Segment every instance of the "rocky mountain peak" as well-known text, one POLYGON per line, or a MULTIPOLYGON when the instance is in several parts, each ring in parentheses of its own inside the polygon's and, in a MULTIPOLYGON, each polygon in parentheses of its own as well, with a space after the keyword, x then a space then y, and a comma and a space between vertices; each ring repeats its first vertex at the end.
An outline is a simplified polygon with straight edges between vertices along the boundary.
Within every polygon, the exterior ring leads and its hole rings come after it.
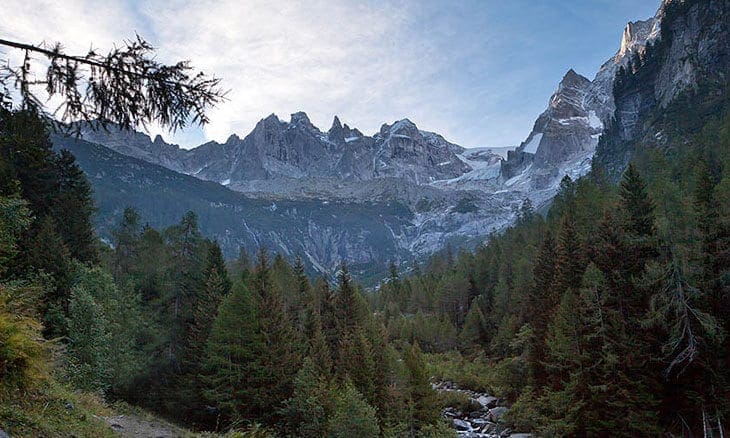
POLYGON ((642 21, 628 22, 623 32, 620 48, 616 56, 617 61, 626 59, 627 55, 631 55, 646 46, 647 42, 657 37, 660 29, 659 22, 660 21, 653 17, 642 21))
POLYGON ((319 131, 319 129, 314 126, 311 122, 308 116, 305 112, 300 111, 295 113, 291 114, 290 123, 291 126, 300 127, 312 131, 319 131))
POLYGON ((560 86, 570 86, 581 85, 590 82, 587 78, 577 73, 574 69, 570 68, 565 74, 560 82, 560 86))
POLYGON ((414 137, 418 135, 419 133, 417 126, 413 122, 406 118, 396 121, 392 125, 384 124, 382 125, 380 130, 379 135, 384 138, 395 135, 414 137))
POLYGON ((329 132, 331 132, 342 129, 342 125, 337 115, 335 115, 330 129, 329 132))
POLYGON ((226 141, 225 144, 233 144, 238 143, 241 141, 240 137, 236 134, 231 134, 226 141))

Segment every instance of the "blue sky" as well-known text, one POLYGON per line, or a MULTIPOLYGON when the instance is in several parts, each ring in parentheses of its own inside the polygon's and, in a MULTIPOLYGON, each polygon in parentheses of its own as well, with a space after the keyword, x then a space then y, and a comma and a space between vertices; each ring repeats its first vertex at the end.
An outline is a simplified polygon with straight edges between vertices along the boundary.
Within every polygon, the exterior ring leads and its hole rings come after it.
POLYGON ((170 134, 153 127, 152 133, 161 132, 165 138, 190 148, 208 140, 223 141, 231 134, 247 135, 258 120, 274 112, 284 120, 299 109, 307 112, 315 125, 328 130, 334 115, 369 135, 377 131, 382 123, 408 117, 422 129, 439 132, 449 140, 467 147, 516 145, 525 138, 564 73, 571 68, 591 79, 600 65, 617 51, 625 22, 653 17, 660 0, 588 0, 376 1, 322 0, 276 2, 269 0, 187 0, 98 2, 87 0, 3 0, 0 36, 30 42, 63 41, 69 52, 86 50, 92 42, 101 50, 137 32, 158 48, 158 59, 168 62, 189 58, 196 67, 222 78, 230 99, 211 112, 211 126, 170 134))

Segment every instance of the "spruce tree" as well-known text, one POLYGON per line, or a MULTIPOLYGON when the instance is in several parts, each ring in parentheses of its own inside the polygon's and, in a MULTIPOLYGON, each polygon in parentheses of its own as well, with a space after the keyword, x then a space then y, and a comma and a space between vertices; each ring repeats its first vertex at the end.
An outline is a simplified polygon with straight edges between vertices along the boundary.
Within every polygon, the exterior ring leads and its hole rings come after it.
POLYGON ((294 382, 293 396, 286 401, 281 411, 285 424, 285 430, 291 436, 307 438, 319 438, 327 435, 328 429, 328 418, 332 414, 333 406, 331 401, 332 397, 327 379, 320 374, 319 367, 308 357, 303 360, 302 366, 297 373, 294 382))
POLYGON ((265 341, 258 327, 255 300, 243 284, 237 281, 230 294, 226 296, 220 306, 209 337, 203 362, 203 372, 201 378, 204 385, 204 395, 209 402, 220 409, 225 417, 229 419, 246 420, 259 418, 263 410, 271 408, 259 398, 264 389, 260 384, 264 372, 261 354, 266 348, 265 341))
POLYGON ((636 169, 633 164, 629 164, 622 177, 620 185, 620 195, 621 205, 627 214, 629 232, 637 236, 645 237, 652 236, 655 232, 654 203, 650 198, 647 191, 646 184, 636 169))
POLYGON ((380 429, 378 423, 376 410, 371 406, 367 402, 361 393, 351 383, 346 381, 336 393, 334 400, 334 410, 329 422, 329 436, 332 438, 348 438, 352 437, 369 438, 377 438, 380 434, 380 429))
POLYGON ((343 263, 338 274, 339 285, 336 297, 336 313, 338 328, 341 335, 349 334, 353 334, 358 327, 360 327, 362 322, 360 304, 357 296, 357 292, 352 284, 347 265, 343 263))
POLYGON ((115 278, 120 281, 133 272, 133 265, 137 258, 141 256, 139 247, 140 233, 140 218, 138 212, 131 207, 127 206, 124 210, 119 223, 112 233, 114 241, 114 245, 113 266, 115 278))
POLYGON ((556 249, 555 270, 555 277, 552 290, 553 294, 550 298, 551 302, 555 303, 560 295, 568 288, 579 288, 584 269, 584 254, 583 249, 575 228, 575 223, 570 213, 566 213, 561 220, 556 249))
POLYGON ((56 162, 59 182, 59 193, 54 206, 54 216, 58 218, 59 232, 63 237, 71 256, 82 262, 96 262, 98 258, 96 246, 96 238, 92 222, 92 216, 95 212, 91 186, 83 172, 77 164, 73 155, 66 150, 62 150, 56 162))
POLYGON ((533 331, 532 344, 528 350, 527 362, 529 369, 529 375, 533 385, 540 386, 545 383, 545 374, 543 362, 545 355, 545 338, 552 311, 559 304, 554 301, 553 286, 555 279, 555 265, 557 257, 555 241, 549 233, 543 240, 537 254, 533 270, 533 277, 534 285, 529 291, 524 305, 525 309, 526 319, 533 331))
POLYGON ((422 354, 420 348, 416 342, 406 349, 403 355, 403 362, 406 372, 406 381, 408 397, 409 421, 409 427, 411 436, 418 436, 418 431, 428 425, 432 425, 438 422, 439 418, 438 399, 435 392, 431 387, 428 371, 422 354))
POLYGON ((257 372, 258 379, 248 383, 259 390, 259 399, 257 403, 261 406, 260 418, 267 422, 275 422, 278 415, 277 411, 283 401, 287 400, 291 395, 293 379, 299 363, 298 351, 293 344, 295 340, 295 333, 280 291, 271 277, 271 272, 266 250, 262 247, 259 252, 257 265, 252 278, 252 288, 256 304, 256 313, 258 317, 258 325, 264 349, 259 352, 260 356, 258 360, 260 368, 257 372))

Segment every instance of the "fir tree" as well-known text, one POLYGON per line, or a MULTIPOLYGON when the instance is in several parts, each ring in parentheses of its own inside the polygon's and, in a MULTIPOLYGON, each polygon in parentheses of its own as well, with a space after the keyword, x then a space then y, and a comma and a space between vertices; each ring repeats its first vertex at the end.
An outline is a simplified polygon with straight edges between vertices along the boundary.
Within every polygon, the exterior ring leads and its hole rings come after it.
POLYGON ((265 349, 265 341, 260 333, 257 323, 256 305, 252 296, 241 283, 237 281, 232 291, 222 302, 208 340, 204 360, 202 380, 204 384, 204 394, 209 402, 218 407, 227 418, 242 420, 258 418, 262 411, 269 408, 265 401, 259 398, 262 392, 267 390, 260 385, 263 373, 260 355, 265 349))
POLYGON ((652 236, 655 232, 654 204, 649 197, 644 180, 639 174, 633 164, 629 164, 622 177, 620 185, 620 193, 621 205, 627 214, 628 224, 628 230, 633 234, 637 236, 644 237, 652 236))
POLYGON ((403 355, 403 362, 405 367, 409 409, 409 427, 411 436, 418 436, 418 432, 426 426, 435 424, 439 419, 438 399, 435 392, 430 386, 429 376, 420 347, 415 343, 406 350, 403 355))
POLYGON ((297 373, 294 382, 293 396, 285 402, 281 412, 286 424, 286 430, 291 436, 316 438, 326 436, 328 431, 328 419, 332 412, 333 408, 331 401, 332 397, 327 381, 319 371, 313 360, 308 357, 303 360, 302 366, 297 373))
POLYGON ((98 258, 96 247, 96 239, 91 218, 95 211, 92 195, 92 189, 83 172, 76 163, 73 155, 66 150, 62 150, 57 160, 59 186, 60 192, 56 200, 55 209, 55 216, 61 219, 57 222, 60 226, 59 233, 64 237, 64 241, 69 250, 71 256, 83 262, 95 262, 98 258))
POLYGON ((378 423, 376 410, 368 404, 361 393, 349 382, 345 382, 341 389, 337 391, 334 402, 334 411, 329 423, 329 436, 332 438, 349 438, 355 436, 363 438, 377 438, 380 434, 380 429, 378 423))
POLYGON ((561 221, 556 250, 555 269, 555 277, 553 287, 554 294, 551 298, 551 302, 557 302, 554 297, 558 296, 564 292, 567 288, 579 288, 584 268, 584 258, 582 246, 576 231, 574 221, 570 214, 565 214, 561 221))
MULTIPOLYGON (((297 351, 294 345, 295 335, 289 316, 280 292, 272 280, 266 250, 262 247, 259 252, 258 263, 253 276, 252 283, 258 318, 258 325, 263 343, 264 350, 260 351, 258 361, 261 368, 257 371, 260 380, 248 383, 260 391, 259 406, 277 407, 291 396, 293 378, 299 363, 297 351)), ((263 410, 260 414, 260 418, 267 422, 276 420, 277 411, 263 410)))

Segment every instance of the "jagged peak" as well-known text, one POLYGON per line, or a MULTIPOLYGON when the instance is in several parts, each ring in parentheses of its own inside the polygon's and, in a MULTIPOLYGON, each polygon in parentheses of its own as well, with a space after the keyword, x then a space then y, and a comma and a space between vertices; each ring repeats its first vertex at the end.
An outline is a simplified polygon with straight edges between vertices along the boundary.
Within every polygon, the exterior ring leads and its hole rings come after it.
POLYGON ((394 122, 390 125, 384 123, 381 127, 380 133, 384 135, 387 133, 394 134, 400 132, 409 132, 418 131, 417 125, 407 118, 403 118, 394 122))
POLYGON ((619 60, 624 58, 627 54, 631 54, 639 48, 643 47, 650 41, 658 37, 660 33, 660 20, 655 17, 645 20, 633 21, 629 21, 625 27, 622 36, 620 48, 617 54, 619 60))
POLYGON ((231 134, 226 141, 226 144, 235 143, 240 142, 241 139, 240 138, 237 134, 233 133, 235 134, 231 134))
POLYGON ((311 125, 311 122, 308 116, 305 112, 301 111, 291 114, 290 123, 293 124, 298 124, 311 125))
POLYGON ((332 131, 342 129, 342 125, 337 115, 335 115, 330 129, 329 131, 332 131))
POLYGON ((271 122, 275 121, 276 122, 281 122, 281 121, 275 113, 271 113, 270 115, 262 119, 261 121, 271 122))
POLYGON ((571 67, 565 74, 562 79, 560 83, 562 85, 580 83, 590 83, 589 79, 579 74, 571 67))

